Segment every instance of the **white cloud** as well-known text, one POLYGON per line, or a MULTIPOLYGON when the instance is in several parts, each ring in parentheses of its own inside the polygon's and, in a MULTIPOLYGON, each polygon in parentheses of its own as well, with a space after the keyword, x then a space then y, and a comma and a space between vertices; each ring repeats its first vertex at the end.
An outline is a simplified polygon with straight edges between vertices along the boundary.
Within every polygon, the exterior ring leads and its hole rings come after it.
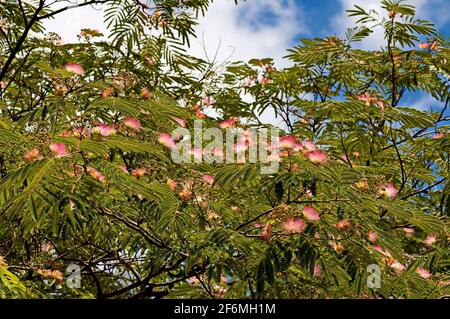
POLYGON ((286 50, 292 46, 292 41, 297 34, 305 31, 305 27, 302 23, 302 12, 294 0, 281 1, 265 0, 254 0, 240 3, 237 7, 231 0, 219 0, 214 2, 207 12, 205 17, 201 18, 197 29, 198 39, 193 41, 191 52, 201 57, 205 57, 203 49, 203 44, 211 60, 219 46, 217 59, 221 61, 228 59, 246 61, 252 58, 260 58, 273 57, 277 65, 287 65, 281 58, 286 54, 286 50), (268 16, 277 18, 269 23, 265 23, 268 16))
MULTIPOLYGON (((450 1, 446 0, 411 0, 406 3, 416 6, 416 17, 434 22, 438 27, 450 21, 450 15, 447 14, 450 12, 450 1)), ((380 1, 376 0, 340 0, 342 10, 332 19, 333 32, 335 32, 339 35, 343 35, 347 29, 347 28, 355 26, 356 17, 349 18, 346 10, 351 9, 356 5, 360 6, 367 11, 373 9, 381 13, 385 10, 381 9, 380 1)), ((375 50, 383 46, 385 42, 383 32, 380 27, 358 46, 364 49, 375 50)))
MULTIPOLYGON (((102 11, 95 7, 87 6, 66 11, 58 14, 54 19, 50 19, 45 22, 46 29, 49 31, 58 33, 67 42, 74 42, 78 41, 77 36, 82 28, 96 29, 102 32, 106 32, 106 28, 103 22, 103 11, 102 11)), ((53 8, 57 10, 57 7, 53 8)))

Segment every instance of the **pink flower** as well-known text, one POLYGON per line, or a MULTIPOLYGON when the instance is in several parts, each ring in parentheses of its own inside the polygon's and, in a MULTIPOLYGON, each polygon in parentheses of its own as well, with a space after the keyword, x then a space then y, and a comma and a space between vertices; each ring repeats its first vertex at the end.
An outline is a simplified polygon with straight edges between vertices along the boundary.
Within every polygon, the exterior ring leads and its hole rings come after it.
POLYGON ((415 272, 421 276, 421 277, 425 279, 429 279, 432 275, 429 271, 421 267, 417 268, 415 272))
POLYGON ((321 269, 319 265, 317 263, 314 267, 314 271, 313 276, 316 277, 320 277, 321 275, 321 269))
POLYGON ((439 133, 435 135, 431 138, 433 139, 437 139, 445 137, 445 134, 443 133, 439 133))
POLYGON ((336 228, 340 230, 345 230, 349 228, 350 228, 351 224, 351 223, 348 219, 345 219, 341 220, 337 223, 335 225, 336 228))
POLYGON ((272 83, 272 80, 266 77, 262 77, 260 80, 260 82, 262 85, 266 85, 272 83))
POLYGON ((282 226, 285 231, 289 233, 300 233, 304 230, 306 226, 303 220, 302 219, 298 219, 294 220, 293 218, 288 218, 283 224, 282 226))
POLYGON ((50 150, 52 151, 56 158, 60 158, 68 156, 70 156, 70 154, 66 149, 66 148, 65 144, 61 143, 53 143, 49 145, 50 150))
POLYGON ((214 182, 214 176, 210 175, 206 175, 206 174, 202 176, 202 179, 208 183, 212 185, 214 182))
POLYGON ((130 173, 128 171, 126 165, 122 165, 118 167, 125 173, 128 174, 130 173))
POLYGON ((378 240, 378 234, 373 230, 369 230, 367 236, 369 242, 372 243, 376 243, 378 240))
POLYGON ((144 168, 139 168, 135 169, 132 173, 132 175, 138 178, 139 178, 145 175, 146 171, 146 169, 144 168))
POLYGON ((399 274, 407 268, 397 260, 393 260, 393 261, 388 262, 388 266, 389 266, 395 270, 397 274, 399 274))
POLYGON ((189 285, 199 285, 200 283, 199 279, 195 277, 191 277, 186 280, 189 285))
POLYGON ((293 136, 284 136, 280 138, 279 145, 280 148, 294 148, 294 147, 296 143, 296 138, 293 136))
POLYGON ((305 206, 303 209, 303 216, 309 221, 314 222, 320 220, 320 216, 317 210, 314 208, 310 206, 305 206))
POLYGON ((255 84, 255 80, 251 77, 246 77, 244 80, 244 87, 250 87, 254 85, 255 84))
POLYGON ((317 150, 317 147, 313 142, 309 141, 303 141, 301 144, 302 147, 305 153, 312 152, 317 150))
POLYGON ((147 63, 151 65, 155 65, 156 64, 156 60, 152 57, 145 57, 145 59, 147 62, 147 63))
POLYGON ((114 88, 110 87, 109 87, 105 89, 104 89, 101 94, 101 97, 104 99, 108 98, 110 95, 114 93, 114 88))
POLYGON ((195 158, 199 160, 202 160, 203 156, 203 150, 202 148, 194 147, 191 151, 191 153, 194 157, 195 158))
POLYGON ((147 99, 150 97, 150 92, 147 87, 143 87, 141 90, 141 94, 140 92, 142 98, 147 99))
POLYGON ((89 166, 87 168, 87 173, 92 177, 96 179, 101 182, 104 182, 105 180, 105 176, 103 175, 98 171, 94 168, 89 166))
POLYGON ((109 136, 114 135, 117 131, 114 126, 110 126, 102 123, 92 129, 92 132, 96 134, 99 134, 103 136, 109 136))
POLYGON ((237 119, 235 118, 232 118, 225 120, 219 123, 219 127, 223 129, 230 128, 234 126, 237 121, 237 119))
POLYGON ((312 163, 316 164, 320 164, 326 161, 327 160, 327 156, 324 152, 318 151, 314 151, 306 153, 306 158, 310 160, 312 163))
POLYGON ((126 117, 124 120, 124 125, 129 128, 135 130, 140 130, 142 128, 141 125, 140 121, 138 119, 131 117, 126 117))
POLYGON ((172 149, 176 147, 175 143, 170 135, 166 133, 161 133, 163 134, 160 134, 158 139, 159 143, 160 143, 166 147, 170 149, 172 149))
POLYGON ((234 146, 235 150, 237 153, 241 153, 246 151, 248 147, 247 143, 239 141, 240 142, 237 142, 234 146))
POLYGON ((429 48, 429 44, 428 43, 420 42, 418 46, 420 47, 418 48, 425 49, 429 48))
POLYGON ((72 136, 72 132, 67 130, 62 132, 58 135, 61 137, 70 137, 72 136))
POLYGON ((381 247, 382 246, 376 245, 374 245, 371 247, 385 256, 387 257, 391 257, 390 253, 388 251, 384 251, 381 247))
POLYGON ((396 188, 390 183, 388 183, 380 189, 379 194, 384 197, 390 198, 394 198, 396 197, 398 192, 396 188))
POLYGON ((178 183, 175 181, 169 178, 167 181, 167 185, 170 187, 173 192, 175 192, 177 188, 178 183))
POLYGON ((269 223, 268 223, 263 226, 263 229, 261 233, 261 238, 266 241, 267 240, 269 239, 272 231, 272 225, 269 223))
POLYGON ((368 106, 376 101, 377 99, 371 96, 368 92, 363 92, 365 93, 362 93, 357 96, 356 95, 356 99, 360 101, 364 101, 366 104, 368 106))
POLYGON ((73 135, 80 138, 84 136, 88 136, 89 134, 88 130, 85 128, 79 127, 77 127, 73 129, 73 135))
POLYGON ((74 73, 78 75, 83 75, 85 72, 82 66, 76 63, 68 63, 65 65, 65 69, 70 72, 74 73))
POLYGON ((7 83, 3 81, 0 81, 0 89, 5 89, 7 85, 7 83))
POLYGON ((39 150, 35 148, 25 154, 27 155, 24 156, 24 160, 28 162, 35 161, 33 160, 38 160, 42 159, 42 155, 41 157, 39 150))
POLYGON ((196 116, 201 119, 207 118, 206 117, 206 116, 200 109, 196 109, 195 112, 196 116))
POLYGON ((211 97, 203 97, 202 99, 202 103, 207 106, 212 106, 215 102, 213 98, 211 97))
POLYGON ((407 237, 410 237, 414 235, 415 233, 415 232, 414 228, 405 227, 401 229, 403 230, 401 231, 404 231, 407 237))
POLYGON ((185 128, 186 126, 186 121, 184 119, 175 117, 176 118, 173 118, 174 121, 178 123, 181 127, 185 128))
POLYGON ((424 240, 424 242, 425 246, 429 248, 432 247, 435 242, 436 242, 437 236, 436 234, 429 234, 424 240))

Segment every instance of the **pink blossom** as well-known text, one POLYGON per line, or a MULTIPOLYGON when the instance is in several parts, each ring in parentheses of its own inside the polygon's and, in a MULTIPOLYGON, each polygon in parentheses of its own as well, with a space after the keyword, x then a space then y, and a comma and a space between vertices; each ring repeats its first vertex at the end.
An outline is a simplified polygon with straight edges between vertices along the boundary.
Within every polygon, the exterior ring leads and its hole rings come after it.
POLYGON ((72 132, 67 130, 62 132, 58 135, 61 137, 70 137, 72 136, 72 132))
POLYGON ((92 132, 96 134, 99 134, 103 136, 109 136, 114 135, 117 131, 113 125, 107 125, 103 123, 100 123, 100 124, 92 129, 92 132))
POLYGON ((244 142, 243 142, 240 141, 235 144, 235 150, 238 154, 239 153, 246 151, 248 147, 248 145, 244 142))
POLYGON ((300 233, 304 230, 306 226, 303 220, 302 219, 298 219, 288 218, 283 224, 282 226, 285 231, 289 233, 300 233))
POLYGON ((368 106, 372 103, 376 101, 376 98, 372 97, 368 92, 363 92, 365 93, 362 93, 357 96, 356 95, 356 99, 360 101, 364 101, 368 106))
POLYGON ((126 166, 127 165, 122 165, 118 167, 124 172, 124 173, 129 174, 128 170, 126 166))
POLYGON ((129 128, 132 129, 136 130, 140 130, 142 128, 141 125, 140 121, 138 119, 131 117, 126 117, 124 120, 124 125, 129 128))
POLYGON ((161 144, 170 149, 172 149, 176 147, 175 143, 170 135, 166 133, 161 133, 159 136, 158 140, 161 144))
POLYGON ((345 230, 349 228, 350 228, 351 224, 351 223, 348 219, 344 219, 342 220, 341 220, 335 224, 335 227, 340 230, 345 230))
POLYGON ((317 147, 313 142, 309 141, 303 141, 301 144, 303 149, 305 152, 305 154, 309 152, 312 152, 317 150, 317 147))
POLYGON ((101 96, 104 99, 108 98, 110 95, 114 93, 114 88, 110 87, 106 88, 102 91, 101 96))
POLYGON ((170 187, 173 192, 175 192, 177 188, 178 183, 175 181, 169 178, 167 181, 167 185, 170 187))
POLYGON ((142 98, 147 99, 150 97, 150 92, 148 88, 147 87, 143 87, 141 90, 141 93, 140 94, 142 98))
POLYGON ((425 246, 429 248, 433 246, 433 245, 436 241, 437 239, 437 235, 435 234, 429 234, 424 240, 424 242, 425 246))
POLYGON ((181 127, 185 128, 186 126, 186 122, 185 120, 181 118, 176 117, 172 119, 174 120, 174 121, 178 123, 181 127))
POLYGON ((372 243, 376 243, 378 240, 378 234, 373 230, 369 230, 367 236, 369 242, 372 243))
POLYGON ((414 228, 405 227, 401 229, 405 232, 405 233, 407 237, 410 237, 414 235, 415 233, 415 232, 414 228))
POLYGON ((189 285, 199 285, 200 283, 199 279, 195 277, 191 277, 186 280, 189 285))
POLYGON ((0 81, 0 89, 5 89, 7 85, 7 83, 3 81, 0 81))
POLYGON ((219 123, 219 127, 223 129, 230 128, 236 125, 237 119, 233 117, 234 118, 230 118, 219 123))
POLYGON ((35 160, 39 160, 43 158, 42 157, 38 149, 35 148, 28 152, 27 152, 25 156, 24 155, 24 160, 30 162, 35 160))
POLYGON ((425 279, 429 279, 432 275, 429 271, 424 268, 420 267, 418 268, 417 268, 415 272, 421 276, 421 277, 425 279))
POLYGON ((309 221, 314 222, 320 220, 320 216, 317 210, 314 208, 310 206, 305 206, 303 209, 303 216, 309 221))
POLYGON ((54 154, 56 158, 60 158, 68 156, 70 156, 70 154, 67 150, 65 144, 61 143, 51 143, 49 146, 50 149, 54 154))
POLYGON ((203 156, 203 150, 202 148, 194 147, 193 149, 192 147, 191 153, 194 157, 195 159, 202 160, 203 156))
POLYGON ((429 48, 430 44, 429 46, 429 43, 420 42, 418 46, 420 47, 418 48, 425 49, 429 48))
POLYGON ((202 103, 207 106, 212 106, 215 102, 213 98, 211 97, 210 97, 206 96, 208 97, 203 97, 202 99, 202 103))
POLYGON ((437 139, 445 137, 445 134, 443 133, 439 133, 435 135, 431 138, 433 139, 437 139))
POLYGON ((145 175, 146 171, 146 169, 144 168, 139 168, 135 169, 132 173, 132 175, 138 178, 139 178, 145 175))
POLYGON ((270 223, 266 223, 268 224, 263 225, 263 229, 261 233, 261 238, 264 240, 268 240, 270 237, 272 230, 272 225, 270 223))
POLYGON ((201 119, 205 118, 206 116, 202 111, 201 106, 197 104, 196 104, 193 106, 196 116, 201 119))
POLYGON ((250 130, 244 130, 240 136, 239 137, 239 141, 242 142, 247 143, 245 144, 249 145, 253 144, 254 140, 253 139, 253 132, 250 130))
POLYGON ((202 179, 208 183, 211 184, 215 183, 214 182, 214 176, 205 174, 205 175, 202 176, 202 179))
POLYGON ((395 270, 397 274, 399 274, 407 268, 397 260, 393 260, 393 261, 388 262, 388 266, 389 266, 395 270))
POLYGON ((314 267, 314 271, 313 276, 316 277, 320 277, 321 275, 321 269, 319 265, 317 263, 314 267))
POLYGON ((320 164, 326 161, 327 160, 327 156, 324 152, 318 151, 314 151, 306 153, 306 158, 310 160, 312 163, 316 164, 320 164))
POLYGON ((254 85, 255 84, 255 80, 251 77, 246 77, 244 80, 244 87, 250 87, 254 85))
POLYGON ((81 127, 77 127, 73 129, 73 135, 77 137, 81 137, 80 138, 84 136, 88 136, 89 134, 88 130, 85 128, 81 127))
POLYGON ((394 198, 397 196, 398 192, 398 190, 390 183, 388 183, 380 189, 379 194, 384 197, 390 198, 394 198))
POLYGON ((382 249, 381 246, 377 245, 373 245, 372 248, 384 255, 385 257, 389 257, 390 258, 391 256, 389 252, 382 249))
POLYGON ((145 57, 145 59, 147 62, 147 63, 151 65, 155 65, 156 64, 156 60, 152 57, 145 57))
POLYGON ((90 166, 88 166, 87 169, 87 173, 92 177, 96 179, 101 182, 104 182, 105 180, 105 176, 103 175, 98 171, 94 168, 90 166))
POLYGON ((68 63, 65 65, 65 69, 70 72, 74 73, 78 75, 83 75, 85 72, 82 66, 76 63, 68 63))
POLYGON ((294 148, 294 147, 296 143, 296 138, 293 136, 284 136, 280 138, 279 145, 280 148, 294 148))

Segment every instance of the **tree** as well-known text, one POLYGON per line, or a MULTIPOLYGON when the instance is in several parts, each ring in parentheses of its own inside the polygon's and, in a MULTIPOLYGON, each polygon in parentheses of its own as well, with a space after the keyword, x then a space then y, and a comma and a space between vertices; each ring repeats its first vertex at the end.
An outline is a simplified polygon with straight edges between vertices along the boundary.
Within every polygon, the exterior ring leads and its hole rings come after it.
MULTIPOLYGON (((155 1, 151 3, 112 1, 83 1, 80 5, 102 5, 112 35, 106 42, 96 30, 82 29, 79 44, 61 44, 56 34, 45 35, 40 21, 56 14, 44 1, 5 3, 0 12, 2 17, 1 60, 0 143, 0 256, 0 274, 6 297, 174 298, 178 297, 283 298, 353 297, 438 298, 448 295, 448 215, 450 208, 448 111, 449 95, 448 41, 429 22, 415 19, 414 7, 399 1, 382 1, 387 18, 378 17, 358 7, 348 13, 359 18, 358 25, 347 32, 345 38, 305 39, 287 57, 294 63, 289 68, 277 70, 270 59, 228 63, 224 72, 214 64, 187 55, 183 47, 189 43, 197 15, 206 10, 209 1, 155 1), (286 130, 280 140, 279 170, 270 174, 260 174, 261 163, 175 163, 170 156, 177 143, 169 134, 180 126, 195 134, 194 120, 202 121, 204 129, 218 127, 244 131, 245 139, 236 143, 245 150, 255 142, 250 129, 269 127, 259 122, 259 115, 269 107, 284 121, 286 130), (441 112, 424 112, 402 105, 402 98, 410 92, 424 91, 443 103, 441 112), (376 28, 383 28, 386 44, 379 51, 365 51, 354 47, 376 28), (82 285, 79 289, 67 287, 65 269, 73 263, 81 267, 82 285), (370 265, 380 267, 381 287, 369 287, 366 282, 370 265), (220 117, 207 117, 202 110, 213 107, 220 117), (252 102, 244 102, 243 92, 252 96, 252 102)), ((195 158, 205 150, 193 148, 191 155, 195 158)))

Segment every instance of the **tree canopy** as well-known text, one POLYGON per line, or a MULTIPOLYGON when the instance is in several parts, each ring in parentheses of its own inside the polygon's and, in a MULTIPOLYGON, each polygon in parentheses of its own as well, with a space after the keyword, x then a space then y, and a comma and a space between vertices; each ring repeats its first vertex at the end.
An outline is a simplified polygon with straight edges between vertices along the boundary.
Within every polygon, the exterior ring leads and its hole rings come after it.
MULTIPOLYGON (((450 294, 449 254, 450 166, 449 102, 450 98, 450 50, 448 37, 439 33, 431 22, 417 19, 414 7, 401 0, 382 0, 383 13, 368 12, 357 6, 347 13, 358 21, 343 37, 303 39, 286 53, 291 66, 279 70, 270 58, 214 64, 186 53, 199 16, 205 13, 211 0, 156 0, 147 2, 135 0, 33 1, 0 1, 0 298, 443 298, 450 294), (261 174, 261 164, 239 159, 233 163, 196 161, 175 164, 170 154, 178 141, 171 132, 181 127, 194 134, 194 122, 202 121, 203 130, 214 128, 242 131, 245 139, 236 141, 236 148, 247 150, 255 141, 252 130, 272 127, 259 121, 262 113, 269 108, 283 123, 278 153, 272 157, 280 164, 277 172, 261 174), (98 30, 82 29, 77 43, 64 43, 59 36, 44 29, 43 22, 66 10, 89 5, 102 9, 109 34, 105 37, 98 30), (405 97, 413 93, 429 94, 439 102, 437 110, 421 111, 403 103, 405 97), (362 50, 358 44, 380 27, 385 33, 379 50, 362 50), (81 272, 81 287, 66 285, 70 265, 77 265, 81 272), (369 265, 376 265, 380 272, 380 286, 370 287, 367 283, 369 265)), ((194 158, 205 157, 205 151, 194 147, 190 153, 194 158)))

